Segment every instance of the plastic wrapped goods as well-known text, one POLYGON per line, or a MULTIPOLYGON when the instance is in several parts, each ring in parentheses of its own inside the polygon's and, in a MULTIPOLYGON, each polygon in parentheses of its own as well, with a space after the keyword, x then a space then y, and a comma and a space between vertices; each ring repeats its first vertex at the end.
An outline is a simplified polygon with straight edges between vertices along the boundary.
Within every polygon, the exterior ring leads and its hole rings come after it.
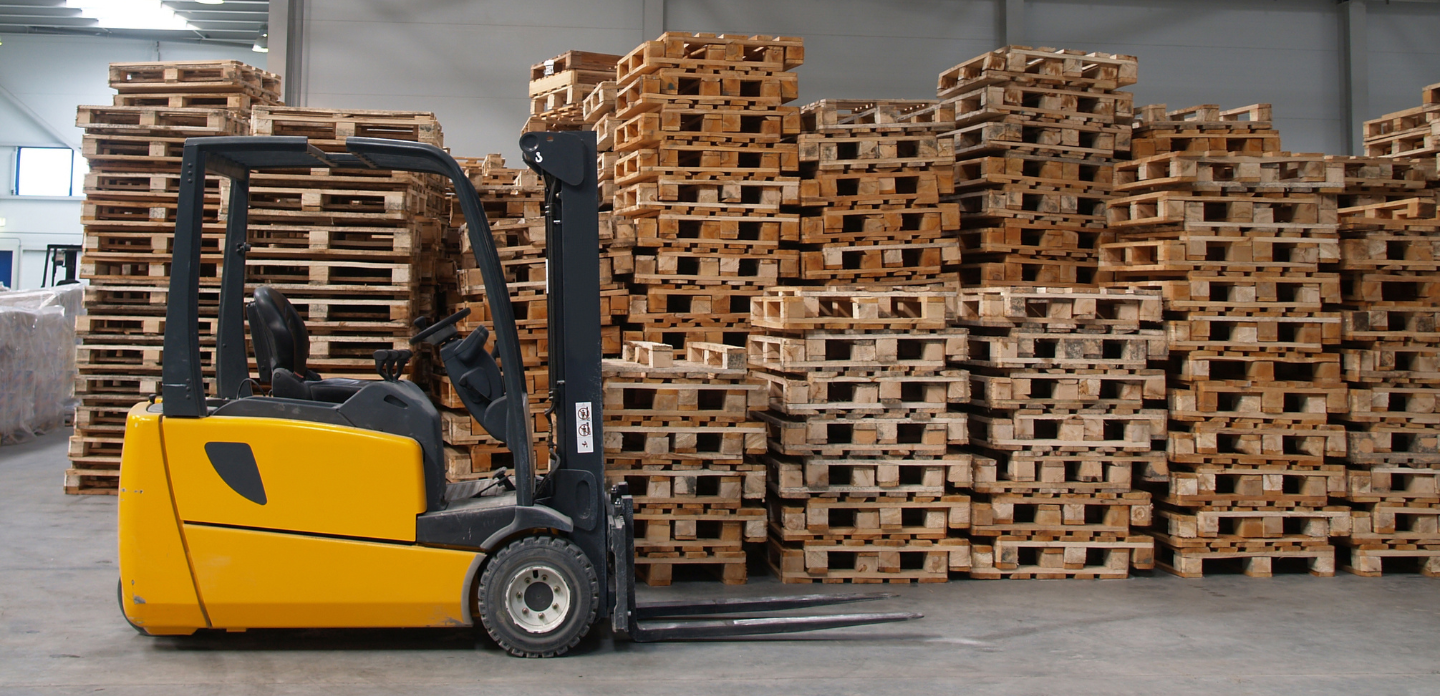
POLYGON ((42 290, 21 292, 0 292, 0 443, 17 442, 64 425, 75 407, 74 386, 76 373, 75 356, 75 317, 81 310, 83 290, 78 284, 42 290))

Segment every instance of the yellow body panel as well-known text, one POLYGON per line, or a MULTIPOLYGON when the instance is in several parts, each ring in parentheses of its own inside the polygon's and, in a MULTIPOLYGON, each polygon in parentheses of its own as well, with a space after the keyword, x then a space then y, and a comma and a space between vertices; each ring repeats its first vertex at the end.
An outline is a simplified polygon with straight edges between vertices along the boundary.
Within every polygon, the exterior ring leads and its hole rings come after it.
POLYGON ((211 623, 217 628, 288 628, 470 626, 468 608, 470 579, 483 554, 409 545, 377 543, 195 525, 184 526, 199 585, 211 623))
POLYGON ((421 448, 414 439, 367 430, 285 419, 212 416, 204 418, 173 418, 163 420, 164 446, 181 521, 402 541, 415 541, 415 516, 426 511, 426 500, 421 448), (266 502, 262 505, 240 495, 220 477, 204 449, 211 441, 249 444, 264 487, 266 502))
POLYGON ((144 403, 133 406, 127 418, 119 490, 119 554, 122 606, 128 619, 153 634, 187 634, 207 625, 195 588, 173 502, 165 463, 158 404, 152 413, 144 403))

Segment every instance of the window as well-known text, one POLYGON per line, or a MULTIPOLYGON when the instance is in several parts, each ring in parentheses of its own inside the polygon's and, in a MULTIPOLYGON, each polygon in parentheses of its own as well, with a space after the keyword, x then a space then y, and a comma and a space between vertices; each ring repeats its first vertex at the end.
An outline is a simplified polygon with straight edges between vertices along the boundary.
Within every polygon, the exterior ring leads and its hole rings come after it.
POLYGON ((88 171, 88 162, 71 148, 54 148, 22 147, 17 149, 15 193, 21 196, 82 196, 84 176, 88 171))

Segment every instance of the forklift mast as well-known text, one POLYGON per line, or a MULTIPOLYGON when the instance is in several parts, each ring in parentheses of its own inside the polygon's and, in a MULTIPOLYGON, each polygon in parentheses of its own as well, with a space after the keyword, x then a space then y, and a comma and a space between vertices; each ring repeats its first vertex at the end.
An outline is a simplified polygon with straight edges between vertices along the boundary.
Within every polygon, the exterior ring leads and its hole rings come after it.
MULTIPOLYGON (((549 411, 552 424, 552 445, 548 483, 549 506, 570 517, 574 525, 571 538, 592 559, 606 559, 609 543, 606 526, 603 438, 602 351, 600 328, 598 207, 596 134, 592 132, 526 133, 520 140, 523 161, 541 176, 545 186, 546 254, 546 289, 548 297, 549 411)), ((607 589, 610 584, 602 563, 596 563, 604 608, 610 606, 607 589)))

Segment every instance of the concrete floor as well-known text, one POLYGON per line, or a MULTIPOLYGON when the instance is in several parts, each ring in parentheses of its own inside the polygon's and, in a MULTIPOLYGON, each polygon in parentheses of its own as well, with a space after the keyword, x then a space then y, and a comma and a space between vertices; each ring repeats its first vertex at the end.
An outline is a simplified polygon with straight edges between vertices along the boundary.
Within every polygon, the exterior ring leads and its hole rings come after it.
MULTIPOLYGON (((1189 581, 1162 574, 1123 581, 958 581, 943 585, 893 586, 902 596, 882 608, 924 612, 921 622, 835 631, 796 638, 706 643, 633 644, 591 637, 570 657, 542 662, 512 659, 469 630, 270 631, 175 638, 140 637, 123 622, 116 606, 115 498, 95 496, 67 497, 61 491, 67 432, 0 449, 0 694, 347 694, 547 693, 706 694, 1107 694, 1440 694, 1440 581, 1402 574, 1383 578, 1282 576, 1263 581, 1231 575, 1189 581)), ((649 597, 741 596, 806 590, 845 591, 845 586, 785 586, 764 577, 742 588, 697 581, 642 592, 649 597)))

